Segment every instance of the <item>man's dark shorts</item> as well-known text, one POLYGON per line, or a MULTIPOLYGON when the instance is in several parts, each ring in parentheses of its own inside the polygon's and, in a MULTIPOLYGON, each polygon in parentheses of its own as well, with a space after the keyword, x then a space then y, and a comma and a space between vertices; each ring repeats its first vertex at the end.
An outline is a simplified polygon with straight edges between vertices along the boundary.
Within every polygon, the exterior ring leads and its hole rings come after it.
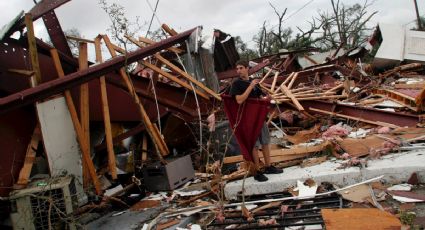
POLYGON ((255 147, 258 148, 262 145, 266 145, 270 143, 270 137, 269 130, 266 124, 267 123, 264 123, 260 133, 260 135, 257 140, 255 144, 255 147))

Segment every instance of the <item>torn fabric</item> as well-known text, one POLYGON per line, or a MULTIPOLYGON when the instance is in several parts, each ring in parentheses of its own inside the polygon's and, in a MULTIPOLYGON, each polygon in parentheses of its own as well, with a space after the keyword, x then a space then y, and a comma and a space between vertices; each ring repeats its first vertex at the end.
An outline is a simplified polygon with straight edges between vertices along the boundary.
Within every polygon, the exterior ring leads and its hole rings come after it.
POLYGON ((253 161, 252 152, 256 141, 260 134, 261 129, 265 121, 265 119, 269 110, 270 102, 269 100, 265 100, 250 98, 247 99, 244 103, 240 105, 236 102, 235 98, 228 95, 221 95, 223 100, 225 112, 231 126, 234 131, 235 136, 240 147, 241 153, 246 161, 253 161))

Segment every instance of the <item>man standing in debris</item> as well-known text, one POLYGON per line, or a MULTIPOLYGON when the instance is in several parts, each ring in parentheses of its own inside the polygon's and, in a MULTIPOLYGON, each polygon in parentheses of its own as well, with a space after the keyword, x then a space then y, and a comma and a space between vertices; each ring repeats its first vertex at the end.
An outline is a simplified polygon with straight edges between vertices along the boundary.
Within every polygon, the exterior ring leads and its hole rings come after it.
MULTIPOLYGON (((271 165, 270 160, 270 142, 269 131, 266 123, 264 122, 260 135, 257 140, 255 146, 252 151, 252 155, 256 169, 256 174, 254 175, 254 179, 261 182, 269 180, 264 174, 279 174, 284 171, 275 167, 271 165), (260 171, 259 149, 260 145, 261 145, 265 163, 264 173, 260 171)), ((242 104, 249 98, 260 98, 264 95, 258 86, 259 79, 250 79, 248 71, 249 70, 248 61, 239 60, 236 64, 236 70, 239 76, 239 78, 233 82, 230 91, 230 95, 235 98, 238 104, 242 104)))

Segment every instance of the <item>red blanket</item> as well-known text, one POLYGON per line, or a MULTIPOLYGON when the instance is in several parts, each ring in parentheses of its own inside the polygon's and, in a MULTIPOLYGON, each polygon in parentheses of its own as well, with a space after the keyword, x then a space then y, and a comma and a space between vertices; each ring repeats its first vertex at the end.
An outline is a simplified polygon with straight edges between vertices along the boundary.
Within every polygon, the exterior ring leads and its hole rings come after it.
POLYGON ((240 147, 241 152, 245 160, 253 161, 252 153, 255 143, 259 136, 266 117, 269 110, 270 103, 269 100, 265 100, 249 98, 243 104, 239 105, 234 98, 228 95, 221 95, 223 99, 224 105, 224 109, 229 121, 231 127, 234 131, 235 136, 240 147))

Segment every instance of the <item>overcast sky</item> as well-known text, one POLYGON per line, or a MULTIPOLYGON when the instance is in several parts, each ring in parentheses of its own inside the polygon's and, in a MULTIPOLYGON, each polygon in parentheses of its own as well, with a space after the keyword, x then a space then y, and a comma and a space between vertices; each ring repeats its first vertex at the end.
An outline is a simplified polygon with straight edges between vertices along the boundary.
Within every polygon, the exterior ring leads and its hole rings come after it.
MULTIPOLYGON (((165 23, 178 31, 183 31, 199 25, 203 25, 205 34, 211 34, 212 28, 218 28, 234 36, 239 35, 252 47, 252 37, 258 31, 265 19, 271 24, 277 24, 277 18, 269 4, 270 1, 280 12, 288 8, 285 22, 287 26, 306 28, 311 17, 316 16, 318 10, 327 11, 331 10, 330 0, 240 0, 159 0, 157 15, 161 23, 165 23)), ((98 0, 73 0, 55 10, 63 29, 77 28, 85 38, 93 38, 100 33, 106 33, 110 20, 98 4, 98 0)), ((415 13, 413 0, 375 0, 368 12, 379 11, 371 21, 372 26, 379 22, 384 23, 392 23, 401 25, 414 26, 415 13)), ((117 2, 125 8, 128 19, 134 21, 136 16, 140 16, 141 21, 149 21, 152 15, 148 2, 154 7, 157 0, 107 0, 108 3, 117 2)), ((0 15, 0 24, 6 24, 22 10, 27 11, 33 7, 33 0, 14 0, 12 1, 0 1, 0 7, 3 11, 0 15)), ((37 22, 36 27, 36 35, 44 37, 42 22, 37 22)), ((425 15, 425 0, 418 0, 420 14, 425 15)), ((340 0, 345 4, 364 3, 359 0, 340 0)), ((154 30, 160 26, 156 18, 153 22, 154 30)))

